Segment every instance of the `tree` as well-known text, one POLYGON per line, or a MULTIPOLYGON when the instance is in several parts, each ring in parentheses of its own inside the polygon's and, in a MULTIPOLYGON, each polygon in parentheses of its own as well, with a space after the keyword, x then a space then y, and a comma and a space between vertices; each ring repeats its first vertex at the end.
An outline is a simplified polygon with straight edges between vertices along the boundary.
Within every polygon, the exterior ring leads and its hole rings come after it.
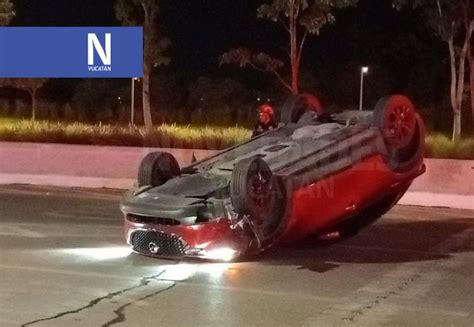
POLYGON ((289 40, 289 49, 288 53, 291 70, 291 82, 287 82, 282 76, 279 70, 284 67, 284 62, 265 53, 252 54, 250 50, 243 48, 233 49, 221 56, 220 64, 238 64, 242 67, 250 67, 261 71, 275 74, 278 79, 285 88, 294 94, 299 93, 299 77, 302 55, 304 47, 308 34, 318 35, 324 26, 335 23, 334 10, 356 5, 358 0, 272 0, 272 2, 261 5, 257 11, 257 17, 280 23, 288 34, 289 40))
POLYGON ((42 88, 48 79, 44 78, 9 78, 5 79, 0 79, 0 87, 8 87, 16 89, 23 90, 28 92, 30 96, 32 101, 31 114, 32 121, 35 121, 36 117, 36 98, 38 90, 42 88))
POLYGON ((71 104, 77 119, 88 121, 111 121, 115 122, 119 121, 122 108, 122 103, 130 101, 130 86, 128 82, 121 79, 108 79, 95 78, 91 79, 83 79, 77 86, 74 95, 71 100, 71 104))
POLYGON ((465 90, 465 86, 466 64, 468 60, 471 64, 470 74, 471 88, 471 104, 474 120, 474 61, 471 49, 471 40, 474 29, 474 4, 469 0, 396 0, 395 5, 399 8, 408 5, 413 7, 422 9, 426 18, 427 23, 433 30, 446 44, 449 50, 451 78, 450 97, 453 114, 453 141, 459 140, 461 136, 462 110, 463 98, 465 90))
POLYGON ((124 25, 143 25, 144 29, 144 65, 143 88, 143 112, 145 128, 149 131, 152 129, 153 125, 151 112, 150 93, 150 76, 154 68, 160 65, 169 65, 170 59, 164 55, 170 44, 169 39, 160 39, 155 32, 155 25, 159 9, 159 0, 116 0, 115 7, 116 18, 121 21, 124 25))
POLYGON ((5 26, 9 24, 11 20, 15 15, 13 4, 9 1, 11 0, 0 0, 0 26, 5 26))

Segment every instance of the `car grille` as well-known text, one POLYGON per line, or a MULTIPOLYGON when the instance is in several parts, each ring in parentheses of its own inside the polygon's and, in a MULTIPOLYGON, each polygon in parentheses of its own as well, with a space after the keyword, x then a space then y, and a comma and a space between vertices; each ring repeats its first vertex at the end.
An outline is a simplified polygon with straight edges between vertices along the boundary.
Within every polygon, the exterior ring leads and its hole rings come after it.
POLYGON ((177 220, 169 218, 156 217, 148 216, 135 215, 131 214, 127 214, 127 220, 134 223, 147 224, 154 224, 158 225, 175 226, 180 225, 180 222, 177 220))
POLYGON ((171 235, 160 232, 149 230, 139 230, 132 233, 131 237, 131 241, 133 248, 136 252, 148 255, 160 257, 175 257, 184 256, 189 247, 181 238, 175 235, 171 235))

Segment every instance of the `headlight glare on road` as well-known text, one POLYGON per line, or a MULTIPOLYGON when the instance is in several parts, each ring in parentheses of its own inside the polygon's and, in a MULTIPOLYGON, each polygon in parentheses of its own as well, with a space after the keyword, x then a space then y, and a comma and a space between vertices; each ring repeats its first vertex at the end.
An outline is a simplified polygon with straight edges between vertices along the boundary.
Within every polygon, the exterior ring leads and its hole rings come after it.
POLYGON ((124 258, 130 255, 133 251, 128 247, 108 247, 104 248, 85 248, 65 249, 60 252, 70 255, 79 256, 84 257, 88 259, 101 261, 104 260, 111 260, 115 259, 124 258))
POLYGON ((228 262, 231 261, 236 258, 238 252, 230 248, 224 247, 225 248, 220 248, 207 251, 206 250, 203 254, 203 258, 211 260, 222 261, 228 262))

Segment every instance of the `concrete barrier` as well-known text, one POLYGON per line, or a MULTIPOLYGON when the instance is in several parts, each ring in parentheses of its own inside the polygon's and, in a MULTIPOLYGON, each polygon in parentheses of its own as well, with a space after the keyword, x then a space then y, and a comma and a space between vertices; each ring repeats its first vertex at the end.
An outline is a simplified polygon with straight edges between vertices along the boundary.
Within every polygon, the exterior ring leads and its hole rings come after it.
MULTIPOLYGON (((139 164, 142 158, 151 151, 164 151, 169 152, 175 156, 182 167, 191 164, 193 153, 199 160, 217 153, 218 151, 178 149, 164 149, 100 146, 67 145, 53 144, 19 143, 0 142, 0 184, 23 184, 96 188, 109 188, 128 189, 134 184, 139 164)), ((474 209, 474 161, 469 161, 434 159, 426 159, 427 173, 415 180, 408 193, 402 199, 399 203, 407 205, 436 206, 470 209, 474 209)))
POLYGON ((169 152, 175 156, 181 167, 191 164, 193 154, 199 160, 216 153, 218 151, 178 149, 162 149, 104 146, 67 145, 53 144, 19 143, 0 142, 0 184, 23 184, 97 188, 114 188, 125 189, 130 188, 134 184, 140 162, 145 155, 154 151, 164 151, 169 152))
POLYGON ((425 159, 427 169, 426 173, 415 180, 405 197, 399 203, 409 205, 434 206, 460 208, 465 209, 474 209, 474 161, 468 160, 427 159, 425 159))

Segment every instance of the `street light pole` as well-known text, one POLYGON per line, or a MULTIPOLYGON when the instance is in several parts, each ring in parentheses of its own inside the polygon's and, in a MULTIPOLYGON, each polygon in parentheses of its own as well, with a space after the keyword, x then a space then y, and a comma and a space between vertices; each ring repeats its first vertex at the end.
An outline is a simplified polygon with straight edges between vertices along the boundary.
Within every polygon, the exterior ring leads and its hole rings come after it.
POLYGON ((135 109, 134 111, 135 103, 135 78, 132 78, 131 85, 131 125, 134 125, 134 120, 135 109))
POLYGON ((364 75, 369 72, 369 68, 364 66, 364 67, 361 68, 361 74, 360 91, 360 101, 359 110, 362 111, 363 109, 363 97, 364 91, 363 93, 364 83, 364 75))

